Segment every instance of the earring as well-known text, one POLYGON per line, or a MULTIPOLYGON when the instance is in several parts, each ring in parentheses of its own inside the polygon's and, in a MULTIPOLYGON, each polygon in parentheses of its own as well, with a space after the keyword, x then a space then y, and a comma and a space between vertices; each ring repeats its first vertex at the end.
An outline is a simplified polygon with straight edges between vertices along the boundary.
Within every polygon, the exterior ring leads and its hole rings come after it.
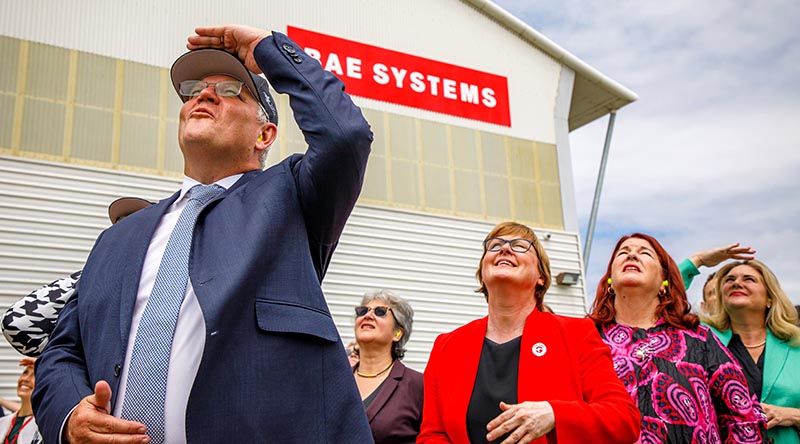
POLYGON ((611 277, 609 277, 606 282, 607 282, 606 294, 613 296, 615 295, 615 293, 612 287, 611 288, 612 281, 611 277))

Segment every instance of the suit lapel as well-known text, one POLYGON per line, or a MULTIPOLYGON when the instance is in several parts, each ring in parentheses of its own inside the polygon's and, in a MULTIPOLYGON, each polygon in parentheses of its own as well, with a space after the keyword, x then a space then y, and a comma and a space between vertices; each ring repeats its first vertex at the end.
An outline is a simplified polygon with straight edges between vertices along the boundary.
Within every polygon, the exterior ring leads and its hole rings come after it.
POLYGON ((120 248, 128 257, 122 279, 120 302, 120 336, 122 343, 122 349, 126 348, 130 331, 133 312, 138 292, 139 283, 146 254, 148 250, 152 236, 162 217, 171 204, 176 200, 181 191, 179 191, 168 198, 161 201, 149 209, 140 210, 137 218, 135 227, 130 228, 131 232, 125 238, 128 244, 120 248))
MULTIPOLYGON (((257 177, 261 170, 254 170, 244 174, 230 187, 225 191, 207 203, 198 216, 192 243, 192 248, 189 259, 189 270, 190 282, 193 287, 197 301, 200 306, 208 327, 209 319, 214 318, 220 311, 221 307, 227 303, 226 299, 220 294, 207 291, 205 285, 218 277, 212 273, 206 273, 199 277, 195 271, 197 265, 194 261, 198 260, 194 252, 196 246, 201 243, 204 235, 209 235, 207 231, 198 230, 198 226, 204 225, 202 221, 206 214, 214 208, 217 202, 222 200, 233 193, 238 189, 257 177)), ((248 189, 243 189, 241 193, 234 198, 238 201, 245 200, 248 189)))
POLYGON ((767 328, 767 339, 765 351, 766 354, 764 362, 764 367, 762 380, 764 383, 762 390, 761 400, 767 400, 778 378, 785 366, 789 355, 789 347, 786 342, 774 336, 771 331, 767 328))
POLYGON ((371 423, 376 414, 381 410, 391 397, 394 392, 397 388, 405 373, 405 366, 398 360, 387 377, 380 388, 380 390, 370 405, 366 410, 368 421, 371 423))

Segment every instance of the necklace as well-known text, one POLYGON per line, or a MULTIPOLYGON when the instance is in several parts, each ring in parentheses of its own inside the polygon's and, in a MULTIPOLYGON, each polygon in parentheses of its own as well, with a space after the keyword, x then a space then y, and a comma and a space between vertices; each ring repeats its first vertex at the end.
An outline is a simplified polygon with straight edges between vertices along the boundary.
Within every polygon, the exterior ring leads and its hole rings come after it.
POLYGON ((760 343, 753 345, 749 345, 742 343, 746 348, 751 349, 757 348, 762 346, 765 345, 766 341, 766 339, 760 343))
POLYGON ((387 372, 393 365, 394 361, 392 361, 386 368, 379 372, 374 374, 365 374, 361 373, 357 368, 356 370, 356 374, 361 377, 366 378, 374 378, 383 374, 387 372))

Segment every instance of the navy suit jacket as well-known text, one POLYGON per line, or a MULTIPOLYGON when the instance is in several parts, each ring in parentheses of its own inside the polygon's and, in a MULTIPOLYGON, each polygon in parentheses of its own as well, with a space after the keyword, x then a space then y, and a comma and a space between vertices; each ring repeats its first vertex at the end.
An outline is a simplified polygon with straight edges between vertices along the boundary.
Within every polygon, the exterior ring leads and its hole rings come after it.
MULTIPOLYGON (((254 56, 276 91, 288 94, 295 118, 309 147, 305 155, 295 154, 267 171, 248 171, 231 188, 205 206, 195 225, 188 272, 205 320, 205 347, 187 406, 186 435, 188 443, 234 442, 239 443, 371 443, 372 439, 361 400, 320 285, 344 225, 359 195, 372 139, 368 123, 343 90, 343 84, 283 34, 275 33, 258 44, 254 56)), ((75 296, 65 307, 46 350, 37 362, 37 384, 32 400, 45 442, 58 443, 61 425, 72 408, 92 391, 98 380, 110 382, 115 403, 142 266, 153 233, 165 211, 179 193, 133 215, 101 233, 89 257, 75 296)))

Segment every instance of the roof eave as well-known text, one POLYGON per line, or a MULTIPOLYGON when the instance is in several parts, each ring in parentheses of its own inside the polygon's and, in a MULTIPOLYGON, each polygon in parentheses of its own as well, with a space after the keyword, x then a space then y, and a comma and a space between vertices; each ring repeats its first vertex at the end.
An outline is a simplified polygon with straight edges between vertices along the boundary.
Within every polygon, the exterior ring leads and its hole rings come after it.
POLYGON ((626 105, 638 100, 638 95, 629 89, 608 77, 556 44, 551 40, 496 4, 489 0, 462 0, 508 29, 509 31, 535 46, 554 59, 562 63, 574 71, 576 75, 575 85, 569 117, 569 131, 576 129, 626 105), (577 87, 579 83, 583 84, 581 88, 577 87), (586 95, 581 97, 575 94, 586 95))

